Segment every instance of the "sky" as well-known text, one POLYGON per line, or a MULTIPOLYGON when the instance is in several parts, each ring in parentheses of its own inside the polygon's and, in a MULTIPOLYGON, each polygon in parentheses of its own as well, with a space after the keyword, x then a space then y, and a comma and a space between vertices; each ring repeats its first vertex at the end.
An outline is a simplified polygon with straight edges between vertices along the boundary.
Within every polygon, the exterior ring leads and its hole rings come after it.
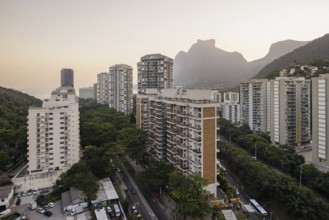
POLYGON ((60 86, 60 72, 62 68, 74 68, 75 88, 88 87, 97 81, 97 74, 101 72, 107 72, 110 65, 125 63, 133 67, 134 77, 134 84, 137 80, 136 65, 140 58, 146 54, 159 53, 174 58, 179 51, 187 51, 197 40, 216 39, 216 47, 230 52, 238 51, 249 61, 264 57, 272 43, 288 39, 307 41, 320 37, 329 32, 329 0, 229 0, 169 0, 163 1, 149 0, 10 0, 0 0, 0 86, 24 91, 39 98, 48 97, 50 91, 60 86))

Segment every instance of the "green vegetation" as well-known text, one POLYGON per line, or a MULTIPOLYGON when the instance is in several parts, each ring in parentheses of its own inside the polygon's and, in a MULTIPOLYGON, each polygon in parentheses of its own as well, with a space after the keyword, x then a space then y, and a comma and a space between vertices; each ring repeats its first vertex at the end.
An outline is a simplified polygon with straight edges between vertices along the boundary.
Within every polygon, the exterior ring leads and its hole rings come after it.
POLYGON ((136 159, 142 156, 145 152, 145 146, 147 137, 146 133, 136 128, 134 124, 129 124, 129 117, 113 109, 109 109, 107 106, 98 104, 90 100, 85 100, 80 102, 80 123, 81 143, 83 151, 83 155, 79 163, 73 165, 66 173, 62 174, 60 180, 57 181, 54 194, 58 194, 66 190, 71 186, 75 187, 83 191, 89 199, 95 199, 98 188, 97 181, 106 177, 113 176, 121 164, 122 159, 124 155, 130 155, 136 159))
POLYGON ((33 97, 18 91, 13 90, 0 87, 0 170, 6 170, 8 164, 15 164, 17 159, 26 154, 27 144, 27 120, 28 110, 29 106, 41 106, 41 100, 37 99, 33 97))
POLYGON ((238 148, 224 142, 220 142, 221 152, 229 167, 236 173, 240 180, 246 187, 251 196, 264 202, 273 200, 282 203, 282 210, 287 209, 289 215, 295 219, 329 219, 329 214, 326 210, 329 208, 329 204, 325 201, 316 197, 310 190, 305 187, 299 187, 294 179, 275 170, 269 168, 260 162, 252 158, 244 151, 238 148))
POLYGON ((173 166, 161 161, 152 161, 149 166, 145 170, 140 173, 138 177, 149 186, 152 190, 156 192, 160 190, 160 188, 166 189, 168 185, 169 177, 170 173, 174 171, 174 167, 173 166))
POLYGON ((329 57, 329 34, 327 34, 322 37, 317 39, 316 39, 302 47, 298 48, 291 52, 287 54, 280 57, 264 67, 254 78, 269 78, 269 75, 275 72, 277 72, 289 66, 299 62, 304 62, 309 60, 322 59, 328 59, 329 57))
POLYGON ((183 216, 184 220, 189 216, 193 219, 204 219, 211 211, 208 201, 208 192, 203 188, 207 185, 207 181, 199 176, 193 175, 185 176, 179 172, 172 172, 169 176, 169 190, 170 194, 174 199, 176 203, 176 208, 178 213, 183 216))
POLYGON ((285 146, 281 146, 277 147, 272 145, 271 144, 267 135, 263 133, 254 133, 249 129, 247 125, 238 128, 225 119, 221 119, 221 133, 228 138, 231 136, 231 140, 239 146, 246 150, 253 156, 257 147, 257 158, 265 162, 269 165, 285 173, 299 181, 301 166, 303 167, 302 183, 326 198, 329 199, 329 173, 325 173, 318 170, 311 164, 306 164, 303 156, 297 154, 293 147, 285 146))
MULTIPOLYGON (((193 175, 185 176, 181 173, 173 170, 175 169, 172 166, 163 161, 151 161, 148 167, 144 171, 139 174, 139 178, 145 182, 153 191, 157 192, 161 190, 167 190, 172 197, 176 203, 176 209, 178 214, 182 215, 184 219, 189 216, 193 219, 202 219, 208 215, 211 211, 208 201, 208 192, 203 188, 207 185, 207 181, 199 176, 193 175)), ((218 215, 215 212, 214 215, 218 215)))

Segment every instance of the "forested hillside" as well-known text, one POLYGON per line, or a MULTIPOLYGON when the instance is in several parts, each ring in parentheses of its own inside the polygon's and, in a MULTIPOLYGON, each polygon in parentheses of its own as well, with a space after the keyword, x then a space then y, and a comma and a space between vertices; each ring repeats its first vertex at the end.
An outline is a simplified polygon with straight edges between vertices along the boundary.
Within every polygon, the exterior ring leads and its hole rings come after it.
POLYGON ((28 110, 29 106, 41 106, 42 102, 40 100, 21 92, 6 88, 0 87, 0 170, 6 167, 11 160, 14 160, 22 155, 26 153, 27 129, 27 120, 28 110))
POLYGON ((270 75, 281 70, 282 69, 297 63, 306 62, 310 60, 323 59, 329 59, 329 34, 324 35, 324 36, 314 40, 304 46, 298 48, 288 54, 284 55, 265 66, 254 78, 266 78, 270 75))

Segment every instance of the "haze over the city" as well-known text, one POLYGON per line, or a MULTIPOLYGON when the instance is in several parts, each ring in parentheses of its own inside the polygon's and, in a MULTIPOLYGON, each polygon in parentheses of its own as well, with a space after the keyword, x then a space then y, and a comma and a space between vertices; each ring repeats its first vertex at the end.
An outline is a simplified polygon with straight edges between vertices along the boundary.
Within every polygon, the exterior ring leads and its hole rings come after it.
POLYGON ((229 51, 238 51, 249 61, 264 57, 271 44, 278 41, 289 39, 308 41, 322 36, 329 31, 329 15, 327 11, 329 2, 325 0, 308 1, 304 0, 296 1, 263 1, 259 0, 241 1, 234 0, 230 1, 217 0, 195 1, 182 0, 154 1, 147 0, 131 1, 100 0, 96 1, 80 0, 32 0, 28 1, 8 0, 1 0, 0 5, 0 86, 22 90, 36 96, 40 97, 59 86, 60 68, 73 68, 75 73, 75 87, 78 88, 92 85, 96 80, 96 75, 101 72, 107 72, 110 65, 124 63, 132 66, 134 70, 134 83, 137 79, 136 64, 143 55, 153 53, 159 53, 175 58, 176 54, 182 50, 187 51, 197 39, 216 39, 216 47, 229 51))

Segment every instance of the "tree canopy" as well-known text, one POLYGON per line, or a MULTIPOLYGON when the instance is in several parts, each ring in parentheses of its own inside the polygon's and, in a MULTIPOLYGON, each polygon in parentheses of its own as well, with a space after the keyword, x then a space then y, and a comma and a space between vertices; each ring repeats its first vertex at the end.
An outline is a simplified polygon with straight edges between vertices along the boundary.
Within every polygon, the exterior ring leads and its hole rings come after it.
POLYGON ((169 176, 169 188, 171 196, 173 197, 176 203, 176 208, 178 213, 182 215, 185 220, 188 216, 194 219, 204 219, 211 211, 211 209, 208 202, 208 198, 209 194, 204 188, 207 184, 206 180, 199 176, 193 175, 185 176, 179 172, 172 172, 169 176))

